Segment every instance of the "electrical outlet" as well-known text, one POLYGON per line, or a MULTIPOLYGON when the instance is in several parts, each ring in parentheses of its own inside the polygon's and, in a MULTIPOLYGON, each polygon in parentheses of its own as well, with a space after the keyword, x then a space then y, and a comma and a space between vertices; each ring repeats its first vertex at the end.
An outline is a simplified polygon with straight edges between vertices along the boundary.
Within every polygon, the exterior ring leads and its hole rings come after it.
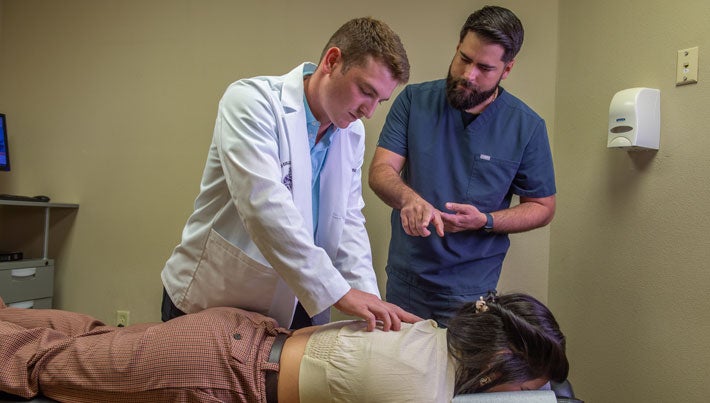
POLYGON ((694 47, 692 48, 678 50, 677 59, 676 86, 690 84, 698 82, 698 47, 694 47))
POLYGON ((121 310, 117 310, 116 313, 116 326, 120 327, 124 327, 129 325, 129 317, 130 313, 129 311, 121 310))

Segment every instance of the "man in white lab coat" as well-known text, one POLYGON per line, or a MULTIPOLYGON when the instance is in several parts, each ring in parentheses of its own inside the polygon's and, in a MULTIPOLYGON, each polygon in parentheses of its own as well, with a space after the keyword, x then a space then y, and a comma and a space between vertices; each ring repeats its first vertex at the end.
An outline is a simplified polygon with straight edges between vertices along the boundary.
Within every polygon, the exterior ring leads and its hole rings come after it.
POLYGON ((329 40, 317 66, 306 62, 281 77, 264 76, 240 80, 229 86, 220 102, 213 137, 194 211, 186 223, 181 240, 166 263, 161 275, 164 285, 163 320, 215 306, 232 306, 262 313, 276 319, 281 326, 293 328, 328 322, 330 306, 368 321, 370 331, 380 319, 386 329, 398 330, 402 321, 411 322, 420 319, 380 299, 362 212, 361 173, 364 156, 364 128, 360 118, 370 118, 379 102, 389 99, 397 85, 407 83, 409 66, 405 50, 398 36, 386 24, 368 17, 348 21, 329 40))

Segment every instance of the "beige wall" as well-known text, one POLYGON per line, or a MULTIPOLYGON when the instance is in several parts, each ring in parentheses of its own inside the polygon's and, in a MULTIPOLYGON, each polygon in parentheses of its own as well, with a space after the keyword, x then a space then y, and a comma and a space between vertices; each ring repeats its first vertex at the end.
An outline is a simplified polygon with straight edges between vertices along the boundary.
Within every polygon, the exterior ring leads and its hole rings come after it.
POLYGON ((710 3, 703 0, 684 2, 680 11, 673 2, 637 0, 623 2, 604 0, 592 2, 560 1, 560 45, 556 115, 555 159, 558 176, 558 212, 551 231, 550 302, 568 334, 576 389, 581 396, 597 402, 705 402, 710 391, 706 377, 710 370, 710 330, 708 292, 710 281, 706 235, 710 228, 707 203, 710 193, 707 183, 709 136, 707 109, 710 100, 708 58, 710 47, 710 3), (612 96, 621 89, 641 86, 661 89, 661 129, 660 150, 655 153, 629 153, 605 149, 608 111, 612 96), (675 87, 676 50, 699 45, 700 55, 699 84, 675 87))

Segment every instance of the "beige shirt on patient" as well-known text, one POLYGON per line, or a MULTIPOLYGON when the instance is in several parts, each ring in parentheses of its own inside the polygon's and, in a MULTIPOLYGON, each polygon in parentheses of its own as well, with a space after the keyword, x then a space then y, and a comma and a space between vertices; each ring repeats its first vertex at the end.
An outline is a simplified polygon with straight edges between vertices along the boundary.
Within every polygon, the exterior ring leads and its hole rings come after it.
POLYGON ((299 385, 300 401, 309 403, 342 401, 365 402, 450 402, 453 396, 455 367, 447 349, 445 329, 438 328, 435 321, 429 320, 410 324, 402 323, 402 330, 385 332, 378 330, 371 332, 365 331, 366 325, 365 321, 345 321, 330 323, 320 328, 310 337, 300 366, 299 385))

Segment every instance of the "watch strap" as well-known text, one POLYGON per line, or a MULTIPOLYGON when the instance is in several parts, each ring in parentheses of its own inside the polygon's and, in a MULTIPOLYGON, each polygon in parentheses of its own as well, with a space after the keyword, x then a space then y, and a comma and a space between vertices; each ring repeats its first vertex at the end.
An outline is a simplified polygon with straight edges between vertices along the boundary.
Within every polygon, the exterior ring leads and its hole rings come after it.
POLYGON ((489 233, 493 231, 494 222, 493 219, 492 215, 489 213, 484 213, 486 217, 486 222, 483 227, 484 231, 489 233))

